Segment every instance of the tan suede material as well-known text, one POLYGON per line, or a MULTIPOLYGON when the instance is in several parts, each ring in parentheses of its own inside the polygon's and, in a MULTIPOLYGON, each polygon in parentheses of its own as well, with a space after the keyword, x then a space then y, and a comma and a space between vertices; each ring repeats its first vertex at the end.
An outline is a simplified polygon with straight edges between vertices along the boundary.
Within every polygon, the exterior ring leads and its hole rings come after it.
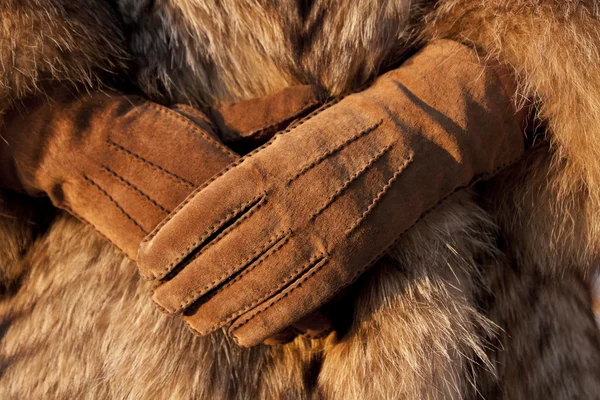
POLYGON ((213 134, 207 134, 213 129, 206 121, 199 125, 179 113, 135 96, 98 93, 74 95, 63 88, 52 91, 50 100, 40 97, 26 102, 22 108, 6 116, 2 136, 6 139, 4 151, 10 153, 11 157, 2 157, 3 163, 10 161, 14 172, 25 190, 31 194, 46 193, 57 207, 65 209, 93 226, 130 257, 135 258, 140 241, 193 190, 236 159, 236 155, 216 140, 213 134))
POLYGON ((398 69, 383 75, 367 90, 346 97, 317 111, 258 150, 237 162, 213 181, 192 194, 142 242, 138 258, 142 275, 161 281, 153 295, 155 302, 167 313, 184 313, 184 319, 198 334, 206 334, 224 326, 240 345, 251 346, 284 329, 329 300, 340 290, 352 282, 425 214, 454 192, 490 175, 519 158, 524 149, 522 130, 504 86, 493 69, 482 66, 473 50, 450 41, 439 41, 428 46, 398 69))
POLYGON ((228 145, 240 151, 245 152, 269 140, 275 133, 284 129, 295 120, 305 116, 319 106, 318 96, 314 87, 309 85, 303 85, 287 88, 261 98, 251 99, 240 103, 228 104, 213 109, 211 113, 223 141, 228 145))
MULTIPOLYGON (((148 101, 140 97, 101 93, 77 94, 65 87, 56 87, 43 96, 26 101, 20 108, 8 113, 3 120, 0 145, 0 186, 22 191, 34 195, 47 194, 56 206, 64 209, 93 226, 110 241, 135 260, 140 241, 150 232, 180 203, 195 189, 239 157, 221 143, 212 123, 206 115, 193 107, 179 104, 169 108, 148 101)), ((266 128, 279 122, 282 113, 293 119, 306 109, 306 87, 286 89, 286 96, 276 96, 267 101, 253 99, 229 107, 226 118, 220 122, 237 127, 228 130, 229 139, 249 136, 264 123, 266 128), (239 125, 246 110, 251 110, 247 127, 239 125), (277 116, 256 107, 273 108, 279 110, 277 116), (296 90, 303 100, 300 104, 294 97, 296 90)))

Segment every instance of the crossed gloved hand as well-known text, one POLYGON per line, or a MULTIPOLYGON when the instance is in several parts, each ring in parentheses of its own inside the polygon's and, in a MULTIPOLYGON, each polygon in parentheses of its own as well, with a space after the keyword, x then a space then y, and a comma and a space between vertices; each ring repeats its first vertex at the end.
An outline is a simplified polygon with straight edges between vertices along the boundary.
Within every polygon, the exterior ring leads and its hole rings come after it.
MULTIPOLYGON (((72 86, 59 84, 47 89, 44 95, 24 100, 22 105, 6 113, 0 121, 0 187, 36 195, 47 195, 54 205, 67 211, 91 226, 133 260, 137 257, 138 246, 146 235, 195 189, 240 157, 222 143, 221 139, 237 150, 246 151, 265 141, 292 121, 307 114, 319 105, 314 87, 295 86, 265 97, 222 106, 205 112, 183 104, 165 107, 138 96, 115 93, 78 93, 72 86)), ((317 313, 303 323, 299 321, 296 325, 299 332, 328 331, 330 322, 317 313)))
POLYGON ((522 127, 506 91, 506 79, 500 79, 496 69, 482 67, 473 51, 457 43, 442 41, 428 46, 401 67, 382 76, 369 88, 323 108, 277 136, 266 145, 235 163, 209 184, 197 189, 142 242, 138 258, 141 275, 160 281, 152 298, 166 313, 182 315, 196 333, 203 335, 225 326, 239 344, 249 346, 259 343, 330 300, 338 291, 351 283, 426 213, 455 191, 464 188, 519 158, 525 148, 522 127))
POLYGON ((398 237, 449 195, 491 174, 520 157, 524 148, 521 122, 512 106, 506 78, 500 79, 495 68, 482 67, 473 51, 454 42, 440 41, 430 45, 399 68, 380 77, 370 88, 324 106, 241 159, 221 144, 215 136, 262 137, 308 111, 316 103, 305 95, 286 94, 227 107, 216 113, 216 127, 206 115, 188 107, 163 108, 141 99, 119 96, 59 101, 56 105, 33 104, 25 116, 11 118, 1 132, 8 137, 8 147, 0 148, 0 163, 10 155, 13 173, 2 181, 17 183, 30 192, 44 191, 55 204, 86 220, 133 258, 137 260, 142 275, 157 282, 152 298, 164 312, 182 315, 196 334, 207 334, 224 326, 240 345, 252 346, 299 323, 310 328, 308 314, 318 309, 383 255, 398 237), (17 136, 16 131, 39 132, 33 138, 48 145, 41 151, 17 136))

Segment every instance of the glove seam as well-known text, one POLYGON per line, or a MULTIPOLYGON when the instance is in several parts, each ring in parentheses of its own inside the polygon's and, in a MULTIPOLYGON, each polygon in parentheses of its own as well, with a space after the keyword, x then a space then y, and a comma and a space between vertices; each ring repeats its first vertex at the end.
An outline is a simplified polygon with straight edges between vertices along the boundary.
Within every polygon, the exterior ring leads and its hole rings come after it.
POLYGON ((105 172, 118 180, 132 190, 141 197, 145 199, 164 213, 167 214, 170 212, 167 209, 154 200, 148 195, 143 192, 134 185, 119 175, 107 166, 104 165, 100 168, 105 172))
MULTIPOLYGON (((324 267, 329 261, 329 257, 325 257, 313 264, 313 268, 308 270, 307 272, 298 279, 292 282, 292 285, 297 284, 286 292, 285 288, 277 293, 274 294, 275 296, 270 297, 271 302, 264 307, 265 308, 256 307, 249 312, 250 315, 243 319, 236 322, 227 331, 232 332, 244 326, 258 315, 270 308, 286 297, 296 289, 303 286, 301 285, 312 277, 324 267)), ((238 345, 240 345, 238 337, 233 334, 232 336, 238 345)))
POLYGON ((137 161, 147 165, 154 169, 159 171, 175 180, 179 183, 191 188, 197 187, 193 183, 182 178, 160 166, 148 160, 126 148, 111 140, 110 138, 105 141, 111 146, 117 150, 123 152, 137 160, 137 161))
POLYGON ((414 153, 415 152, 411 151, 407 159, 401 164, 393 175, 386 183, 383 187, 377 194, 367 208, 355 222, 351 224, 349 228, 345 232, 346 235, 349 235, 355 230, 362 224, 391 187, 396 180, 406 169, 413 161, 414 153))
MULTIPOLYGON (((352 284, 362 273, 368 269, 375 263, 397 243, 403 236, 407 232, 428 215, 435 210, 450 197, 457 192, 470 187, 477 182, 481 180, 494 175, 499 171, 515 163, 524 157, 522 154, 516 158, 501 165, 490 172, 477 175, 467 184, 457 187, 431 207, 422 213, 412 224, 399 234, 397 238, 392 243, 379 253, 364 267, 359 269, 349 278, 347 282, 337 287, 330 295, 323 299, 323 303, 327 302, 336 295, 341 290, 352 284)), ((302 285, 297 285, 266 307, 260 310, 246 319, 232 325, 229 330, 230 334, 235 342, 240 345, 240 338, 233 333, 233 331, 241 328, 259 315, 287 297, 287 296, 302 285)), ((303 282, 314 276, 317 271, 313 271, 303 282)))
MULTIPOLYGON (((183 202, 178 205, 153 231, 142 240, 142 244, 148 242, 153 239, 168 222, 200 193, 204 189, 217 179, 255 154, 269 147, 275 140, 277 135, 266 143, 244 156, 235 161, 216 175, 210 179, 201 186, 194 189, 183 202)), ((305 117, 296 122, 294 125, 287 128, 279 134, 285 134, 290 132, 340 101, 345 97, 353 93, 351 92, 334 99, 320 107, 305 117)))
POLYGON ((380 120, 370 127, 364 129, 357 134, 330 149, 303 167, 292 177, 288 179, 287 183, 288 187, 293 182, 305 174, 313 168, 336 153, 342 150, 346 147, 360 138, 372 132, 376 129, 384 122, 380 120))
POLYGON ((205 141, 210 143, 214 145, 224 154, 235 159, 237 155, 225 147, 220 143, 216 140, 208 135, 203 131, 194 123, 185 117, 170 109, 146 100, 146 105, 147 105, 159 112, 167 115, 172 118, 176 119, 182 122, 187 125, 188 129, 187 133, 192 133, 192 136, 203 138, 205 141))
MULTIPOLYGON (((197 289, 183 299, 178 308, 174 309, 170 307, 169 308, 165 307, 164 308, 171 313, 176 313, 180 312, 196 301, 210 290, 212 290, 216 285, 220 283, 226 278, 232 274, 243 269, 243 267, 253 260, 267 252, 283 239, 286 241, 281 246, 289 239, 289 233, 286 238, 286 231, 280 231, 269 239, 263 246, 228 270, 224 272, 212 281, 197 289)), ((196 258, 201 255, 199 255, 194 258, 196 258)))
POLYGON ((264 192, 251 200, 242 203, 214 223, 199 237, 191 244, 184 249, 176 258, 172 260, 164 270, 157 275, 155 271, 151 271, 152 276, 156 279, 162 279, 171 272, 182 259, 186 257, 196 248, 200 245, 208 238, 226 224, 241 213, 246 212, 243 215, 211 242, 206 245, 190 262, 196 259, 208 249, 218 242, 233 228, 238 226, 239 224, 252 215, 263 205, 268 193, 264 192))
POLYGON ((392 145, 387 145, 382 149, 370 158, 368 162, 364 165, 357 171, 344 181, 332 195, 322 203, 316 211, 311 215, 310 219, 313 220, 325 211, 338 197, 342 195, 347 188, 356 180, 369 170, 376 162, 392 148, 392 145))
POLYGON ((101 187, 96 183, 88 177, 84 175, 83 177, 86 182, 91 185, 99 191, 129 220, 145 235, 147 233, 139 223, 134 219, 120 206, 117 201, 101 187))
POLYGON ((312 266, 318 264, 323 260, 327 260, 327 253, 318 253, 301 266, 294 270, 289 275, 279 282, 275 288, 261 295, 261 297, 247 304, 237 311, 228 315, 222 319, 217 323, 202 331, 201 334, 205 335, 226 324, 277 294, 283 291, 287 285, 312 266))
POLYGON ((256 261, 251 264, 241 272, 233 279, 228 282, 216 291, 215 295, 220 293, 237 282, 243 277, 253 270, 267 259, 278 252, 285 244, 289 242, 290 236, 291 231, 282 231, 276 236, 281 236, 273 240, 273 238, 269 239, 268 244, 276 241, 277 243, 262 253, 256 261))
POLYGON ((225 132, 223 132, 223 139, 227 139, 231 142, 239 140, 248 140, 246 139, 258 140, 264 136, 267 136, 266 132, 270 132, 271 131, 278 126, 283 124, 287 121, 292 121, 305 112, 319 104, 319 101, 315 100, 312 100, 296 112, 291 112, 286 116, 281 118, 277 121, 265 127, 263 127, 242 135, 236 135, 236 131, 232 129, 229 129, 225 132))
POLYGON ((191 121, 195 126, 200 124, 195 124, 194 120, 187 115, 189 114, 199 119, 203 122, 207 124, 208 127, 215 136, 220 137, 217 133, 217 129, 215 125, 209 117, 205 111, 201 111, 187 104, 183 103, 178 103, 168 108, 181 115, 185 118, 191 121))

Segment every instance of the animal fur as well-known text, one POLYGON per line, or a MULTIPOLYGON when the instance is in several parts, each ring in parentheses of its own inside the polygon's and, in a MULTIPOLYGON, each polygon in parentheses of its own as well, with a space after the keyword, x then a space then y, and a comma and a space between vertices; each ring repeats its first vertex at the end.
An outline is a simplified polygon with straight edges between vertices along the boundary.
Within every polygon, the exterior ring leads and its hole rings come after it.
POLYGON ((479 188, 457 194, 408 233, 391 253, 357 283, 345 303, 352 305, 352 316, 342 337, 310 341, 301 338, 286 346, 240 349, 219 332, 203 339, 190 334, 180 321, 158 314, 148 299, 148 287, 137 278, 135 267, 85 226, 61 212, 47 227, 29 223, 48 211, 36 202, 22 207, 19 201, 2 200, 0 215, 0 267, 3 289, 0 301, 0 398, 288 398, 292 399, 383 398, 427 399, 466 398, 597 398, 600 393, 600 334, 593 319, 590 290, 592 272, 599 262, 600 232, 600 37, 597 1, 511 0, 442 0, 435 2, 411 2, 407 0, 315 1, 205 0, 7 0, 0 5, 0 110, 27 96, 40 92, 48 79, 76 82, 94 88, 131 76, 150 98, 163 102, 185 101, 195 104, 215 104, 264 94, 297 83, 315 83, 332 95, 363 84, 383 70, 399 63, 416 46, 436 38, 453 38, 477 48, 484 57, 496 58, 513 67, 521 86, 517 99, 534 98, 543 143, 522 162, 479 188))

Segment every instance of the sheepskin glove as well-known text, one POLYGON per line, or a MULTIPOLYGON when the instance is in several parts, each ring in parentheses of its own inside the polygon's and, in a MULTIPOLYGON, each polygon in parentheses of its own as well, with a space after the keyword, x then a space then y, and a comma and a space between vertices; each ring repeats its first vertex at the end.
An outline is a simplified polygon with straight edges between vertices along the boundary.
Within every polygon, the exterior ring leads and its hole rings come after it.
POLYGON ((346 97, 317 111, 230 167, 212 182, 196 190, 142 242, 138 257, 141 274, 159 281, 152 297, 162 310, 171 314, 180 313, 195 332, 203 335, 228 325, 228 333, 242 346, 256 345, 321 306, 373 264, 405 232, 452 193, 494 173, 519 158, 525 149, 522 131, 509 96, 494 69, 483 67, 472 50, 451 41, 440 41, 429 45, 401 67, 382 76, 367 90, 346 97))
MULTIPOLYGON (((140 242, 194 190, 240 157, 220 143, 215 127, 203 112, 186 105, 165 107, 137 96, 98 92, 74 94, 73 88, 58 86, 48 91, 46 96, 41 96, 25 101, 23 106, 5 115, 0 124, 0 186, 23 191, 33 195, 47 195, 57 207, 64 209, 93 227, 135 261, 140 242)), ((279 123, 284 123, 317 106, 316 96, 310 87, 296 87, 269 97, 231 105, 213 111, 223 129, 227 129, 230 140, 263 135, 279 123)))

